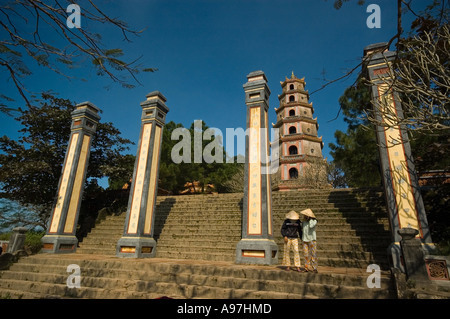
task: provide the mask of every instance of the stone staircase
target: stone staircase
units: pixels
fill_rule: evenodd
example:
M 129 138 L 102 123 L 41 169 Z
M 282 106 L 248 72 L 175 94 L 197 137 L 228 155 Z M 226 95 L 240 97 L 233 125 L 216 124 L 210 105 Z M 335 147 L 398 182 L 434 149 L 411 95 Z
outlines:
M 336 268 L 321 270 L 318 274 L 310 273 L 287 272 L 272 266 L 237 265 L 229 262 L 215 262 L 156 258 L 152 259 L 126 259 L 88 254 L 57 255 L 39 254 L 22 259 L 0 275 L 0 295 L 4 298 L 77 298 L 102 299 L 124 299 L 128 298 L 151 299 L 165 296 L 170 298 L 209 299 L 282 299 L 353 298 L 393 298 L 389 275 L 382 273 L 380 289 L 366 287 L 367 274 L 362 271 Z M 80 288 L 69 288 L 66 283 L 70 274 L 67 270 L 67 265 L 75 264 L 80 267 L 81 275 Z
M 283 240 L 280 233 L 281 226 L 288 211 L 292 209 L 299 211 L 306 208 L 312 208 L 319 222 L 317 229 L 318 256 L 321 265 L 340 267 L 364 267 L 375 262 L 383 268 L 387 267 L 386 249 L 390 242 L 390 235 L 386 209 L 382 193 L 375 190 L 337 190 L 327 191 L 274 192 L 272 197 L 273 207 L 274 238 L 279 247 L 280 262 L 283 255 Z M 241 237 L 242 194 L 222 194 L 212 195 L 158 197 L 154 235 L 157 242 L 157 258 L 195 259 L 217 261 L 235 261 L 235 248 Z M 115 255 L 115 247 L 123 232 L 125 213 L 118 216 L 109 216 L 98 224 L 82 243 L 76 252 L 109 255 Z
M 280 264 L 283 256 L 283 244 L 280 231 L 285 214 L 292 209 L 299 211 L 311 207 L 318 219 L 317 237 L 319 268 L 319 274 L 287 272 L 276 266 L 235 265 L 235 248 L 241 237 L 242 194 L 231 194 L 158 197 L 154 235 L 157 242 L 157 256 L 153 259 L 123 259 L 115 257 L 115 246 L 123 231 L 125 215 L 109 216 L 99 222 L 91 232 L 80 244 L 76 254 L 64 255 L 39 254 L 22 259 L 8 270 L 0 273 L 0 296 L 15 298 L 69 297 L 78 298 L 156 298 L 162 296 L 177 298 L 367 298 L 395 298 L 387 260 L 386 249 L 390 242 L 390 236 L 387 214 L 382 193 L 378 190 L 344 189 L 340 190 L 285 192 L 274 192 L 272 198 L 275 241 L 278 245 Z M 381 288 L 367 289 L 366 280 L 370 274 L 365 271 L 369 264 L 377 264 L 382 268 Z M 67 288 L 66 281 L 69 274 L 66 267 L 70 264 L 78 264 L 81 269 L 81 288 Z

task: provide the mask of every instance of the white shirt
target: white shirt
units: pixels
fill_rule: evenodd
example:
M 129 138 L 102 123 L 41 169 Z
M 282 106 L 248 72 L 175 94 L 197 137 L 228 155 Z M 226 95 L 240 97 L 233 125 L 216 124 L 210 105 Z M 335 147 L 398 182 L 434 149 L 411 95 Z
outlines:
M 302 232 L 303 232 L 302 236 L 302 240 L 306 242 L 312 241 L 316 241 L 316 228 L 317 220 L 315 219 L 310 219 L 307 221 L 303 221 L 302 224 Z

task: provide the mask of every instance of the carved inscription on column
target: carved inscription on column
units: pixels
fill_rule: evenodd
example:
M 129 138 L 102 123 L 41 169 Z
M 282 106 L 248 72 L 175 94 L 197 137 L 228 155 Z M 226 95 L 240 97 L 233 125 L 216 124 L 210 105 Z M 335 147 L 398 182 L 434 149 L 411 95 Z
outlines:
M 261 155 L 260 118 L 261 107 L 250 107 L 250 114 L 249 139 L 249 156 L 248 201 L 248 208 L 249 212 L 248 217 L 248 235 L 259 235 L 262 233 L 261 210 Z
M 57 202 L 55 206 L 50 228 L 48 233 L 57 233 L 62 210 L 65 199 L 67 193 L 67 189 L 71 171 L 76 149 L 77 144 L 79 136 L 79 133 L 74 133 L 71 138 L 69 149 L 61 180 L 61 184 L 58 193 Z
M 140 147 L 138 163 L 133 192 L 132 202 L 130 210 L 130 215 L 127 233 L 132 234 L 137 233 L 138 222 L 140 213 L 141 203 L 143 191 L 144 174 L 145 174 L 148 156 L 148 147 L 150 140 L 151 135 L 152 123 L 147 124 L 143 125 L 142 137 L 142 141 Z
M 400 228 L 407 227 L 411 227 L 421 231 L 415 199 L 412 187 L 411 179 L 407 164 L 407 161 L 404 149 L 404 142 L 402 138 L 400 127 L 395 123 L 396 115 L 396 108 L 392 93 L 387 84 L 382 84 L 378 86 L 379 99 L 382 108 L 383 120 L 387 126 L 384 132 L 385 138 L 385 143 L 389 159 L 391 178 L 397 207 L 398 217 Z
M 91 136 L 87 135 L 83 135 L 83 141 L 80 153 L 78 165 L 76 171 L 73 188 L 68 209 L 66 222 L 64 228 L 64 233 L 72 233 L 74 229 L 75 225 L 75 220 L 77 211 L 81 197 L 81 193 L 83 189 L 85 180 L 84 176 L 86 168 Z

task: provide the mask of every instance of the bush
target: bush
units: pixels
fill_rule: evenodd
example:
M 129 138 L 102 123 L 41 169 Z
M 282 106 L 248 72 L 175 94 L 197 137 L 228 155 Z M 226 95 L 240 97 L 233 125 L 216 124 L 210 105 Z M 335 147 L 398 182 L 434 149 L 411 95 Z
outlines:
M 34 254 L 38 253 L 41 249 L 42 247 L 41 238 L 45 235 L 44 231 L 39 232 L 33 231 L 29 231 L 26 233 L 25 246 L 25 251 L 29 254 Z
M 0 240 L 7 241 L 9 240 L 11 233 L 4 233 L 0 234 Z

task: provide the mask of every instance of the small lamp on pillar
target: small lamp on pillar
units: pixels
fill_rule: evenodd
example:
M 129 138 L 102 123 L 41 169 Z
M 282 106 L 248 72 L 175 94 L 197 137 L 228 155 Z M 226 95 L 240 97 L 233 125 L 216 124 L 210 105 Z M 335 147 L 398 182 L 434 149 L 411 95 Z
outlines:
M 68 253 L 75 252 L 78 241 L 75 235 L 78 220 L 81 201 L 83 191 L 90 152 L 90 147 L 92 138 L 96 131 L 97 124 L 100 119 L 99 110 L 96 106 L 89 102 L 86 102 L 76 105 L 76 109 L 72 112 L 72 122 L 71 133 L 63 167 L 58 187 L 57 197 L 52 212 L 46 234 L 42 239 L 43 247 L 42 251 L 52 253 Z
M 159 166 L 161 145 L 162 141 L 162 134 L 166 116 L 169 110 L 165 103 L 166 99 L 158 90 L 147 94 L 147 100 L 141 103 L 142 110 L 141 125 L 141 129 L 138 150 L 134 170 L 123 235 L 118 241 L 116 249 L 116 255 L 120 257 L 142 258 L 149 257 L 155 257 L 156 253 L 156 242 L 153 237 L 156 200 L 158 185 Z

